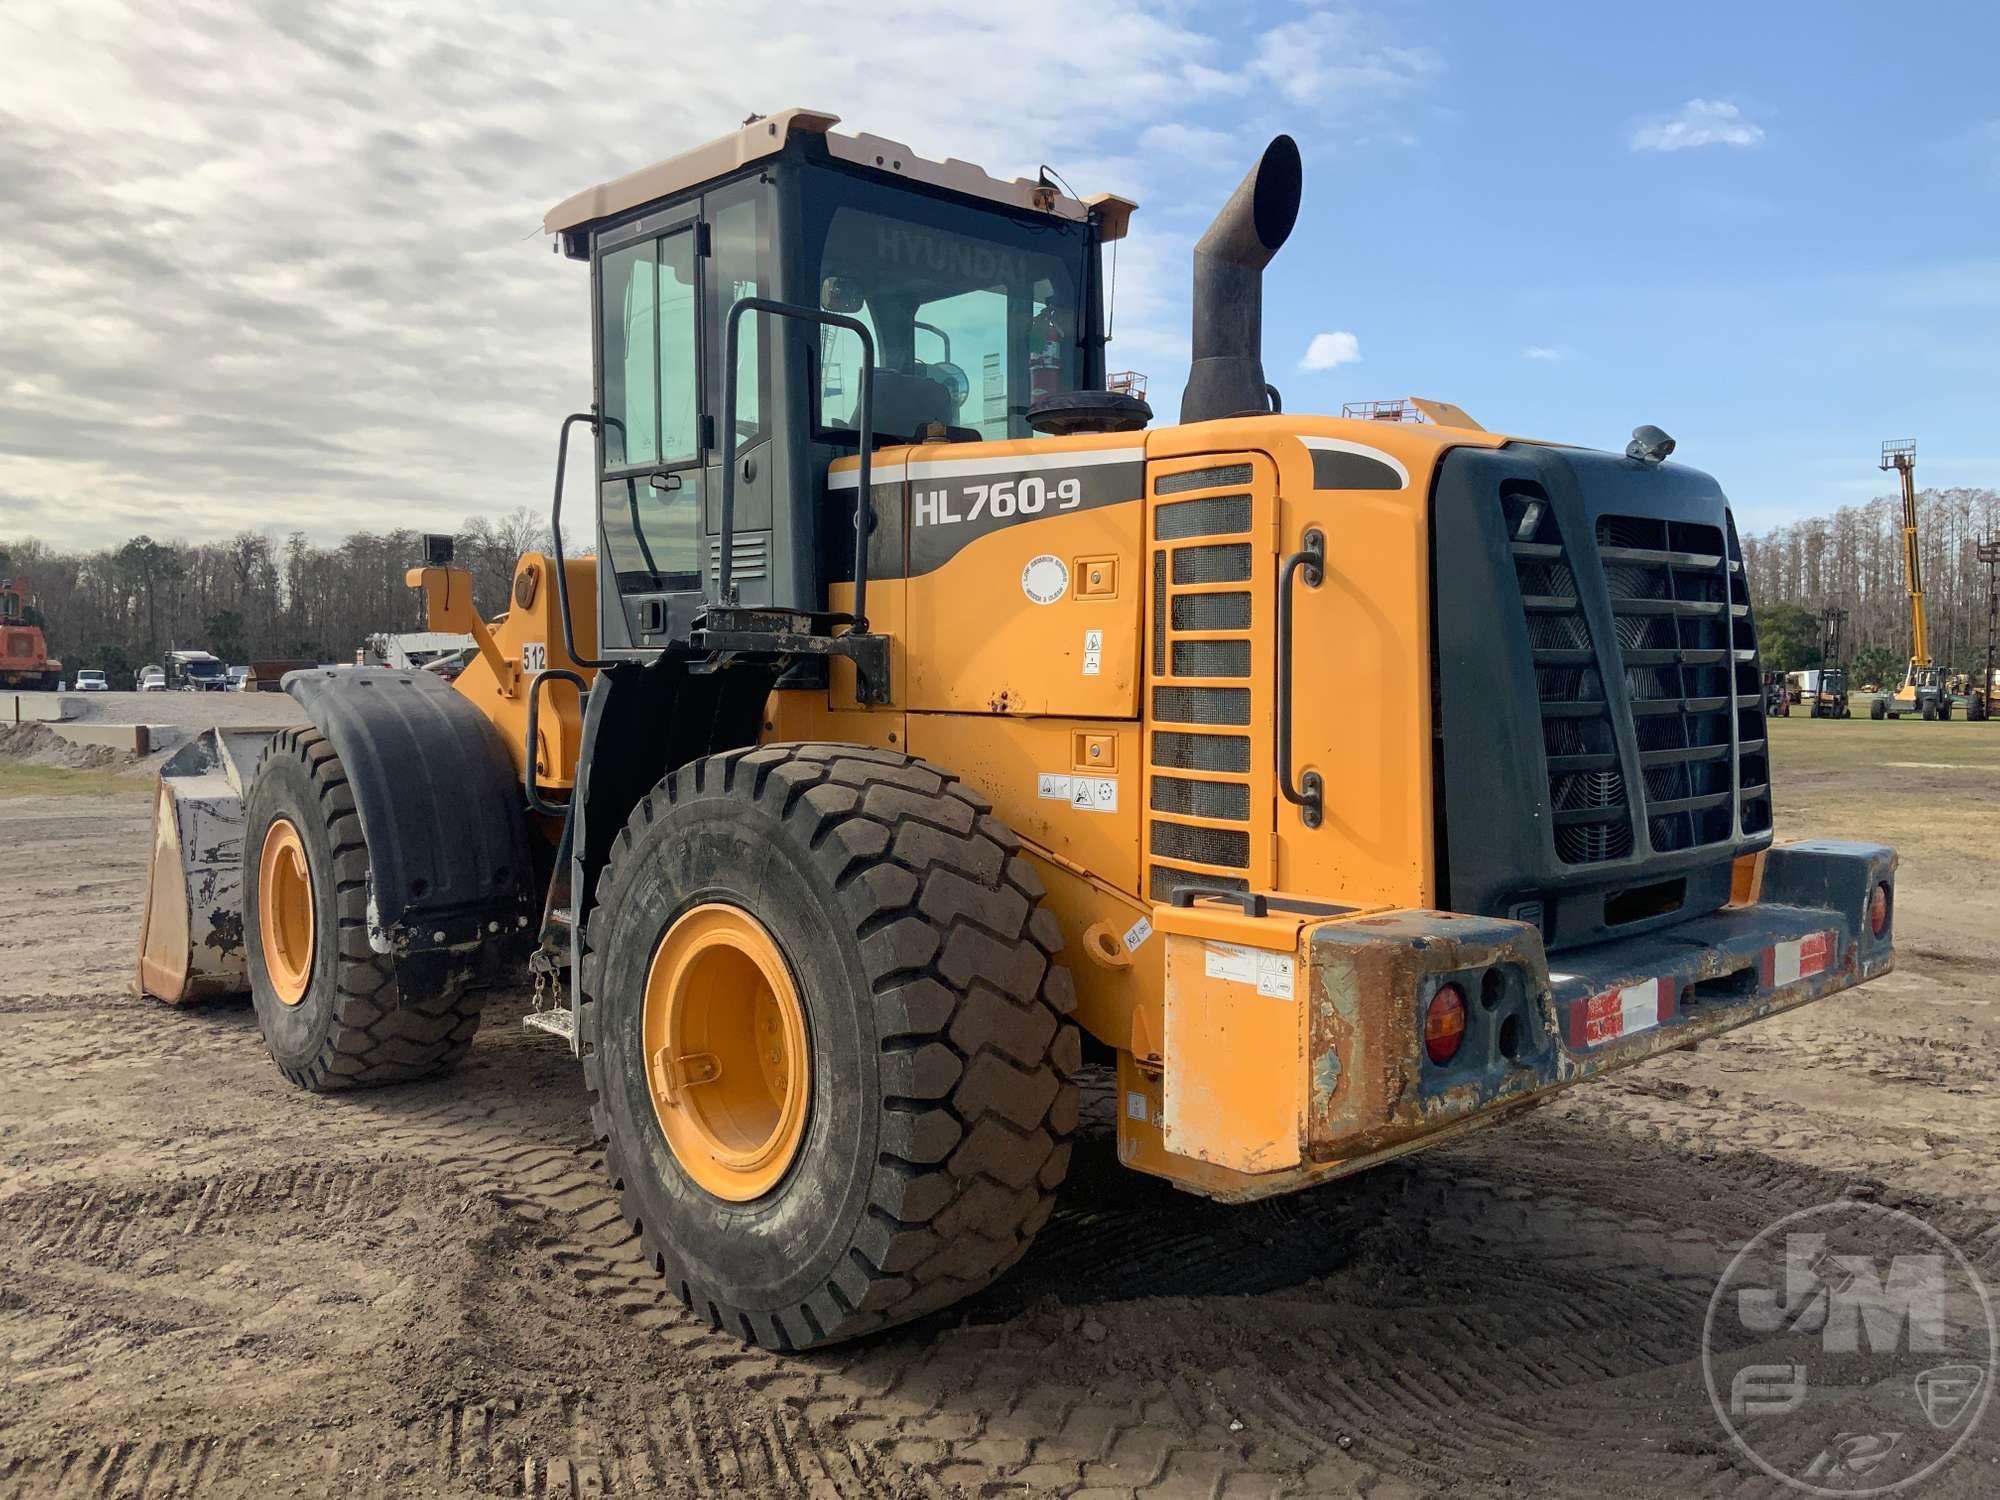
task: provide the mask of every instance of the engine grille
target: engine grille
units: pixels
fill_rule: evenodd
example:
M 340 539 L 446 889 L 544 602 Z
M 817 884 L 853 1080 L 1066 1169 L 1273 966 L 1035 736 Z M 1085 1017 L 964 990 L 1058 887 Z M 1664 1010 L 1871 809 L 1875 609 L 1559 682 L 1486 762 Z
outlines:
M 1155 901 L 1168 901 L 1176 888 L 1190 886 L 1242 890 L 1269 877 L 1258 855 L 1253 814 L 1262 803 L 1268 817 L 1269 789 L 1264 783 L 1268 752 L 1269 684 L 1256 674 L 1254 629 L 1260 603 L 1269 593 L 1270 559 L 1254 544 L 1258 513 L 1271 503 L 1257 461 L 1219 463 L 1211 459 L 1202 466 L 1155 475 L 1151 507 L 1150 658 L 1147 819 L 1148 892 Z
M 1755 633 L 1734 528 L 1648 517 L 1602 515 L 1589 539 L 1609 607 L 1612 640 L 1594 644 L 1578 583 L 1579 561 L 1535 485 L 1514 485 L 1501 491 L 1537 682 L 1555 847 L 1563 863 L 1584 865 L 1728 842 L 1738 834 L 1753 835 L 1771 827 L 1768 764 Z M 1622 758 L 1613 724 L 1622 703 L 1631 715 L 1636 764 Z M 1634 850 L 1634 823 L 1645 831 L 1646 850 Z M 1607 693 L 1607 672 L 1621 691 Z

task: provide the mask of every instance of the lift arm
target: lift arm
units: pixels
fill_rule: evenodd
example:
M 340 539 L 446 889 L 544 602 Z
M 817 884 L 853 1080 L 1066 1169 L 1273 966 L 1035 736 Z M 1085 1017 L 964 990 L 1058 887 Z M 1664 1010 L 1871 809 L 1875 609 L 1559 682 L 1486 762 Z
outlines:
M 1928 646 L 1927 623 L 1918 544 L 1917 513 L 1913 465 L 1900 468 L 1904 514 L 1903 534 L 1906 575 L 1912 618 L 1912 661 L 1919 666 L 1930 666 L 1932 661 Z
M 1899 474 L 1903 507 L 1903 538 L 1906 585 L 1910 601 L 1912 625 L 1911 669 L 1931 666 L 1917 533 L 1918 519 L 1914 472 L 1915 442 L 1903 441 L 1883 444 L 1881 468 L 1894 468 Z

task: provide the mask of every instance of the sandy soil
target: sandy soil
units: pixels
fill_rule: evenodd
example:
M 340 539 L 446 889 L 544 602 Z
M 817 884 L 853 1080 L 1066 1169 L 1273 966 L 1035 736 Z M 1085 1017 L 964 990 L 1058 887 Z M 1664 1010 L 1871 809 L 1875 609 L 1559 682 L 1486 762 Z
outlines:
M 177 724 L 192 727 L 285 725 L 304 723 L 304 714 L 296 702 L 282 693 L 106 692 L 62 695 L 75 722 Z
M 1888 836 L 1902 847 L 1901 971 L 1856 993 L 1570 1094 L 1522 1121 L 1318 1191 L 1246 1209 L 1212 1207 L 1117 1169 L 1102 1133 L 1080 1153 L 1061 1211 L 1010 1278 L 953 1314 L 833 1353 L 779 1359 L 696 1324 L 667 1300 L 623 1231 L 584 1123 L 580 1073 L 560 1042 L 514 1024 L 525 997 L 497 996 L 467 1066 L 436 1083 L 329 1100 L 291 1089 L 268 1063 L 246 1004 L 176 1012 L 128 994 L 149 810 L 144 775 L 0 767 L 0 1339 L 0 1496 L 840 1494 L 1768 1495 L 1777 1489 L 1733 1452 L 1708 1409 L 1697 1359 L 1703 1311 L 1727 1258 L 1781 1212 L 1856 1191 L 1921 1212 L 2000 1278 L 2000 934 L 1995 931 L 2000 733 L 1980 726 L 1791 721 L 1777 725 L 1781 832 Z M 1992 1495 L 2000 1453 L 1998 1417 L 1921 1494 Z

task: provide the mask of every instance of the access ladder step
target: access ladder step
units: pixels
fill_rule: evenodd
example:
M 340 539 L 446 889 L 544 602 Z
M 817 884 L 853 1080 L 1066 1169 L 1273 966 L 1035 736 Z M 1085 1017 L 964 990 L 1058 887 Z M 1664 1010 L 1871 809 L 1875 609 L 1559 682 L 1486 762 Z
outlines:
M 573 1014 L 565 1008 L 531 1012 L 524 1016 L 522 1023 L 528 1027 L 544 1031 L 557 1036 L 573 1045 L 575 1038 L 575 1026 Z

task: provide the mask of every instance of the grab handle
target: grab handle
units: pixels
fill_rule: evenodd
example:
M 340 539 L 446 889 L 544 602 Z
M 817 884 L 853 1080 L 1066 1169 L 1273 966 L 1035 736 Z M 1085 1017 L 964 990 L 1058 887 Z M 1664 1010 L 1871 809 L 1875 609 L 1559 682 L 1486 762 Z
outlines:
M 1323 818 L 1324 784 L 1319 772 L 1306 770 L 1295 786 L 1293 776 L 1293 642 L 1294 580 L 1302 574 L 1307 587 L 1317 588 L 1322 581 L 1325 558 L 1325 537 L 1317 527 L 1306 530 L 1300 550 L 1287 556 L 1281 566 L 1278 591 L 1277 666 L 1278 672 L 1275 733 L 1277 745 L 1279 787 L 1285 799 L 1300 807 L 1305 827 L 1318 828 Z

